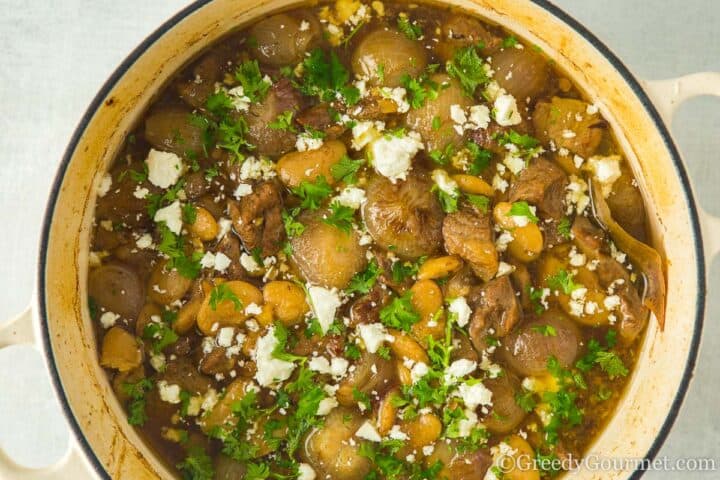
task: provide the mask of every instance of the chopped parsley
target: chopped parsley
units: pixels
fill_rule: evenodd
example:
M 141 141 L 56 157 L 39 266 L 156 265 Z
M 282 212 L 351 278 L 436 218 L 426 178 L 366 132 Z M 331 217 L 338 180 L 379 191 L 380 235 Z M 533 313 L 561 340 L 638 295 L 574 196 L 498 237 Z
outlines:
M 418 40 L 422 37 L 423 33 L 422 27 L 415 22 L 411 21 L 406 14 L 401 13 L 398 17 L 397 22 L 397 26 L 399 31 L 404 34 L 407 38 L 414 41 Z
M 296 85 L 304 95 L 317 97 L 323 101 L 330 102 L 335 100 L 339 94 L 347 105 L 355 105 L 360 99 L 360 91 L 355 87 L 349 84 L 349 73 L 340 60 L 336 53 L 332 51 L 327 55 L 322 49 L 316 48 L 303 61 L 303 71 L 300 83 Z
M 468 151 L 470 155 L 470 162 L 467 168 L 467 172 L 471 175 L 480 175 L 489 165 L 492 158 L 492 152 L 482 148 L 472 141 L 468 141 L 465 145 L 465 147 Z
M 179 339 L 178 334 L 172 329 L 170 325 L 176 318 L 176 313 L 167 311 L 164 312 L 160 321 L 150 321 L 144 327 L 142 336 L 144 340 L 151 342 L 151 350 L 156 354 L 161 353 L 165 348 L 174 343 Z
M 297 221 L 297 216 L 300 212 L 300 208 L 296 208 L 289 211 L 283 210 L 281 214 L 283 220 L 284 228 L 288 237 L 289 238 L 293 238 L 301 235 L 305 231 L 305 226 L 301 222 Z
M 338 163 L 332 165 L 331 170 L 331 174 L 335 180 L 344 182 L 348 184 L 353 184 L 357 183 L 357 173 L 367 161 L 364 159 L 353 160 L 345 154 Z
M 145 410 L 146 403 L 145 394 L 151 390 L 153 386 L 152 379 L 144 378 L 134 383 L 124 382 L 121 386 L 123 393 L 129 397 L 128 407 L 128 423 L 135 426 L 142 426 L 147 421 L 148 417 Z
M 510 144 L 515 145 L 518 149 L 518 155 L 527 161 L 531 158 L 534 157 L 543 151 L 539 141 L 535 138 L 529 135 L 519 133 L 514 130 L 498 132 L 493 138 L 502 146 Z
M 345 291 L 349 295 L 355 293 L 366 294 L 373 288 L 376 283 L 378 278 L 382 272 L 381 268 L 376 260 L 372 258 L 365 270 L 354 275 Z
M 243 94 L 249 98 L 251 102 L 259 102 L 263 101 L 270 87 L 270 83 L 263 77 L 256 59 L 251 61 L 245 61 L 239 65 L 235 72 L 235 78 L 243 86 Z
M 477 87 L 485 85 L 489 80 L 488 74 L 478 52 L 484 46 L 480 44 L 460 48 L 455 53 L 453 59 L 447 62 L 446 67 L 447 73 L 458 80 L 467 95 L 473 96 Z
M 303 199 L 300 208 L 314 210 L 318 209 L 322 203 L 333 191 L 332 187 L 328 184 L 324 176 L 319 175 L 314 183 L 303 180 L 298 187 L 291 189 L 292 193 Z
M 529 204 L 525 201 L 519 201 L 511 204 L 511 209 L 507 212 L 506 216 L 511 216 L 526 217 L 529 221 L 533 223 L 538 223 L 539 219 L 535 214 Z
M 558 233 L 566 240 L 570 240 L 572 236 L 571 231 L 571 223 L 569 217 L 563 217 L 559 222 L 557 228 Z
M 436 193 L 442 209 L 446 213 L 453 213 L 458 211 L 458 203 L 460 196 L 459 192 L 457 190 L 451 194 L 440 188 L 436 185 L 431 188 L 436 192 Z
M 517 38 L 512 35 L 510 35 L 504 39 L 503 40 L 502 44 L 503 48 L 511 48 L 516 47 L 519 43 L 517 39 Z
M 483 212 L 488 212 L 490 203 L 490 198 L 483 195 L 469 194 L 464 194 L 465 198 L 473 205 Z
M 581 286 L 573 281 L 573 274 L 569 273 L 565 270 L 561 269 L 554 275 L 547 277 L 546 281 L 548 286 L 552 289 L 561 291 L 565 294 L 568 295 Z
M 293 125 L 293 119 L 294 111 L 290 110 L 288 110 L 278 115 L 277 119 L 269 123 L 268 125 L 271 129 L 287 131 L 294 133 L 297 131 Z
M 201 270 L 200 260 L 203 256 L 202 252 L 198 251 L 193 252 L 190 256 L 186 256 L 185 251 L 184 240 L 182 236 L 176 235 L 167 227 L 164 222 L 159 222 L 158 227 L 161 239 L 156 249 L 170 258 L 165 267 L 170 269 L 174 268 L 183 276 L 187 278 L 193 279 L 197 277 Z
M 557 336 L 557 330 L 553 326 L 549 325 L 536 325 L 531 328 L 532 331 L 539 333 L 544 336 L 549 337 L 553 337 Z
M 388 327 L 409 332 L 412 326 L 420 320 L 420 316 L 412 304 L 412 291 L 408 290 L 400 297 L 396 297 L 386 306 L 381 309 L 379 314 L 381 322 Z
M 392 264 L 391 271 L 392 280 L 396 283 L 402 283 L 406 278 L 411 278 L 416 275 L 420 267 L 425 261 L 427 257 L 423 256 L 414 262 L 408 261 L 397 261 Z
M 595 339 L 591 339 L 588 343 L 588 348 L 587 352 L 581 359 L 576 362 L 576 367 L 583 372 L 587 372 L 595 365 L 599 366 L 608 376 L 612 380 L 619 377 L 624 377 L 628 375 L 629 371 L 619 356 L 615 353 L 608 350 L 616 344 L 616 331 L 610 330 L 606 338 L 607 348 L 605 348 Z
M 213 480 L 215 474 L 212 460 L 205 450 L 199 447 L 195 446 L 189 449 L 187 458 L 175 466 L 181 471 L 184 480 Z
M 534 393 L 528 390 L 524 390 L 516 394 L 515 398 L 515 402 L 521 409 L 527 413 L 532 412 L 535 407 L 536 407 L 537 403 L 534 397 Z
M 439 94 L 439 90 L 443 87 L 429 78 L 429 73 L 432 73 L 437 67 L 437 65 L 430 65 L 426 71 L 416 78 L 412 78 L 409 74 L 404 74 L 401 78 L 401 85 L 406 89 L 408 102 L 412 108 L 416 109 L 422 107 L 428 99 L 435 100 Z
M 189 203 L 182 206 L 182 214 L 183 222 L 190 225 L 194 224 L 197 218 L 197 208 L 193 205 Z
M 242 301 L 238 297 L 227 285 L 226 283 L 221 283 L 212 288 L 210 294 L 209 305 L 212 310 L 215 311 L 220 303 L 226 302 L 230 302 L 233 304 L 235 311 L 240 311 L 243 307 Z
M 455 149 L 453 143 L 448 143 L 442 150 L 436 149 L 429 152 L 430 158 L 437 164 L 443 166 L 447 165 L 450 161 L 455 153 Z
M 352 230 L 355 210 L 336 201 L 331 203 L 330 208 L 330 213 L 321 220 L 327 224 L 335 227 L 344 232 L 349 234 Z

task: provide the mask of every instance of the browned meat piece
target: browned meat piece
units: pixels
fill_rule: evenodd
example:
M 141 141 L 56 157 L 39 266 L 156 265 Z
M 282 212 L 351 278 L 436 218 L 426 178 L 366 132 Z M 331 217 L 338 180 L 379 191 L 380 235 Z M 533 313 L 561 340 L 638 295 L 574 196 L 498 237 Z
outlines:
M 176 384 L 180 386 L 183 391 L 186 391 L 194 395 L 203 394 L 212 386 L 210 379 L 201 374 L 190 358 L 186 357 L 179 357 L 175 360 L 172 360 L 167 363 L 165 371 L 159 375 L 159 380 L 164 380 L 169 384 Z
M 350 326 L 354 327 L 360 324 L 372 323 L 379 322 L 379 311 L 387 304 L 390 297 L 387 289 L 382 288 L 376 285 L 370 292 L 355 300 L 350 309 Z
M 544 244 L 543 247 L 546 250 L 558 245 L 560 245 L 569 241 L 559 230 L 560 220 L 550 218 L 543 222 L 542 222 L 541 226 L 543 233 Z
M 181 99 L 194 108 L 201 108 L 205 107 L 207 99 L 215 90 L 215 86 L 216 82 L 221 81 L 224 73 L 229 70 L 228 61 L 233 57 L 233 50 L 227 46 L 223 46 L 208 53 L 192 68 L 192 78 L 178 82 L 176 88 Z
M 467 296 L 473 286 L 477 285 L 478 282 L 476 278 L 473 274 L 472 270 L 468 265 L 463 265 L 463 267 L 458 271 L 450 276 L 448 280 L 443 287 L 444 297 L 449 298 L 454 298 L 462 296 Z
M 442 231 L 446 252 L 459 256 L 468 262 L 476 275 L 486 281 L 491 280 L 497 272 L 499 262 L 493 239 L 493 231 L 489 215 L 476 212 L 469 208 L 463 208 L 457 212 L 447 215 L 443 222 Z
M 530 289 L 532 286 L 532 279 L 527 267 L 524 263 L 517 262 L 512 265 L 515 267 L 511 275 L 512 284 L 519 293 L 520 295 L 520 301 L 523 308 L 526 309 L 530 308 L 531 304 L 530 293 Z
M 220 241 L 217 246 L 217 252 L 221 252 L 231 260 L 231 264 L 225 272 L 225 276 L 230 280 L 236 280 L 245 278 L 245 271 L 240 263 L 240 257 L 242 252 L 240 243 L 236 236 L 231 234 L 226 234 Z
M 470 138 L 474 143 L 487 150 L 489 150 L 499 155 L 504 155 L 507 151 L 503 146 L 498 143 L 495 139 L 498 134 L 506 130 L 505 128 L 498 125 L 494 122 L 491 122 L 486 129 L 477 129 L 469 131 Z
M 588 258 L 598 261 L 596 272 L 600 284 L 604 289 L 613 286 L 614 293 L 620 297 L 621 302 L 620 307 L 619 330 L 621 338 L 628 343 L 632 342 L 642 330 L 647 323 L 648 313 L 635 287 L 631 281 L 629 273 L 621 264 L 609 255 L 601 251 L 599 247 L 603 246 L 604 234 L 600 229 L 591 224 L 587 218 L 578 216 L 573 224 L 572 231 L 576 243 L 580 249 Z
M 265 182 L 254 187 L 253 192 L 243 198 L 238 202 L 230 202 L 229 207 L 234 229 L 240 238 L 246 250 L 250 251 L 259 248 L 263 257 L 273 255 L 279 251 L 285 233 L 281 214 L 282 210 L 282 200 L 278 186 L 272 182 Z
M 114 225 L 123 224 L 133 228 L 143 227 L 148 228 L 152 226 L 152 220 L 147 213 L 147 200 L 135 197 L 134 192 L 139 188 L 146 188 L 152 193 L 158 193 L 158 189 L 147 181 L 137 182 L 131 174 L 132 171 L 143 172 L 143 166 L 140 162 L 129 165 L 121 164 L 111 170 L 112 183 L 108 192 L 103 197 L 98 197 L 95 214 L 97 221 L 108 220 Z
M 200 362 L 200 370 L 203 374 L 212 376 L 218 374 L 227 375 L 237 364 L 237 358 L 232 356 L 227 356 L 227 349 L 222 347 L 217 347 L 212 350 L 203 356 Z
M 483 286 L 474 288 L 470 293 L 469 298 L 473 312 L 469 329 L 470 337 L 477 351 L 483 351 L 487 346 L 487 338 L 492 328 L 492 336 L 498 338 L 505 337 L 522 318 L 522 309 L 508 276 L 503 276 L 489 282 Z
M 523 200 L 536 206 L 541 216 L 545 218 L 560 219 L 565 209 L 563 204 L 568 180 L 565 172 L 553 163 L 543 158 L 537 158 L 528 167 L 522 170 L 515 181 L 511 184 L 509 192 L 509 201 L 513 202 Z
M 315 130 L 324 130 L 334 124 L 329 111 L 327 104 L 318 104 L 304 110 L 298 114 L 296 119 L 298 123 L 304 127 L 309 127 Z
M 288 79 L 283 78 L 273 85 L 264 100 L 260 103 L 251 104 L 247 117 L 248 127 L 248 135 L 250 143 L 256 146 L 257 153 L 270 156 L 279 156 L 293 149 L 296 141 L 296 136 L 292 131 L 270 128 L 269 123 L 276 121 L 277 117 L 287 111 L 297 112 L 301 107 L 301 96 L 294 88 Z

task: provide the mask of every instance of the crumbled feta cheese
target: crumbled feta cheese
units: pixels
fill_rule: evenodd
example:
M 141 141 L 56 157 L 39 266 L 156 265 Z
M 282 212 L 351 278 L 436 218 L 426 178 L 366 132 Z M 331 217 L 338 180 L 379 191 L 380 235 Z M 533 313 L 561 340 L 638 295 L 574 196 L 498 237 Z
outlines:
M 404 432 L 400 429 L 400 426 L 396 424 L 397 425 L 393 425 L 391 429 L 388 433 L 388 435 L 391 439 L 405 441 L 405 440 L 409 440 L 409 436 Z
M 452 362 L 445 371 L 444 377 L 447 384 L 451 384 L 456 383 L 460 379 L 476 370 L 477 366 L 477 362 L 466 359 L 460 359 Z
M 373 142 L 370 146 L 369 156 L 372 164 L 378 173 L 388 178 L 394 183 L 398 180 L 405 180 L 409 171 L 412 166 L 412 160 L 417 153 L 424 148 L 420 135 L 416 132 L 410 132 L 402 136 L 388 135 L 384 135 Z
M 505 93 L 498 95 L 494 102 L 494 109 L 495 121 L 501 126 L 512 126 L 521 123 L 522 119 L 517 107 L 516 99 L 512 95 Z
M 316 476 L 316 472 L 309 464 L 305 463 L 300 463 L 298 466 L 298 475 L 297 480 L 315 480 Z M 301 23 L 300 31 L 303 31 L 303 26 L 307 24 L 305 30 L 309 29 L 309 24 L 306 20 Z
M 576 248 L 573 246 L 569 254 L 569 262 L 571 266 L 578 267 L 584 266 L 586 262 L 586 256 L 583 254 L 578 252 Z
M 362 324 L 358 325 L 357 330 L 358 334 L 365 345 L 365 347 L 369 353 L 376 353 L 381 345 L 386 341 L 390 342 L 394 341 L 394 337 L 390 335 L 383 324 L 379 323 L 371 323 L 369 324 Z
M 102 178 L 100 183 L 97 189 L 97 195 L 100 197 L 104 197 L 109 191 L 112 185 L 112 178 L 110 174 L 106 173 Z
M 310 28 L 310 23 L 306 20 L 302 20 L 299 29 L 299 31 L 308 31 Z M 302 479 L 305 480 L 311 480 L 309 479 Z
M 214 269 L 220 272 L 224 272 L 231 264 L 231 260 L 228 256 L 221 252 L 216 252 L 214 260 Z
M 218 332 L 216 339 L 218 346 L 227 348 L 231 346 L 233 342 L 234 338 L 234 327 L 222 327 Z
M 249 304 L 248 304 L 244 311 L 246 315 L 250 316 L 254 316 L 259 315 L 262 313 L 262 307 L 253 302 Z
M 515 266 L 502 261 L 500 261 L 498 267 L 498 271 L 497 269 L 496 277 L 501 277 L 508 274 L 512 273 L 515 269 Z
M 324 142 L 322 138 L 314 138 L 311 133 L 304 132 L 297 135 L 296 142 L 296 149 L 301 152 L 309 151 L 318 149 L 322 146 Z
M 153 243 L 151 234 L 147 233 L 146 233 L 142 235 L 136 240 L 136 246 L 140 249 L 147 249 L 152 247 Z
M 317 319 L 323 333 L 326 333 L 329 328 L 335 320 L 335 316 L 337 309 L 343 304 L 336 288 L 328 289 L 318 286 L 308 286 L 307 290 L 311 306 L 314 314 Z
M 252 256 L 248 254 L 243 252 L 240 257 L 240 263 L 243 268 L 250 273 L 259 272 L 262 268 Z
M 566 188 L 566 196 L 565 198 L 567 206 L 566 211 L 567 214 L 572 214 L 574 210 L 579 215 L 583 213 L 590 202 L 590 199 L 587 193 L 587 183 L 582 179 L 574 175 L 571 175 L 569 184 Z
M 427 445 L 423 447 L 422 448 L 423 455 L 424 455 L 427 457 L 431 455 L 434 451 L 435 447 L 434 444 L 430 444 L 432 445 Z
M 294 363 L 278 359 L 273 356 L 273 352 L 278 345 L 278 341 L 275 335 L 275 326 L 268 328 L 267 333 L 258 340 L 254 354 L 254 358 L 257 366 L 257 370 L 255 378 L 261 386 L 267 387 L 272 385 L 277 382 L 287 380 L 291 375 L 295 369 L 296 365 Z
M 614 183 L 622 174 L 620 167 L 621 156 L 617 155 L 613 155 L 609 156 L 593 156 L 588 160 L 587 165 L 596 180 L 601 184 L 603 196 L 606 197 L 610 195 Z
M 508 153 L 503 160 L 504 165 L 515 175 L 519 174 L 524 168 L 525 168 L 526 164 L 525 160 L 511 153 Z
M 103 328 L 107 329 L 115 325 L 116 322 L 121 316 L 113 312 L 107 311 L 102 314 L 100 318 L 100 322 Z
M 218 221 L 219 231 L 216 240 L 221 240 L 231 229 L 232 225 L 232 221 L 227 218 L 220 218 Z
M 168 384 L 168 382 L 164 380 L 160 380 L 157 384 L 158 391 L 160 396 L 161 400 L 173 404 L 177 404 L 181 402 L 180 396 L 181 390 L 180 386 L 175 384 Z
M 454 124 L 454 128 L 458 135 L 462 135 L 467 130 L 472 130 L 485 129 L 489 125 L 490 117 L 490 111 L 488 107 L 484 105 L 476 105 L 470 106 L 467 110 L 457 104 L 450 105 L 450 117 Z
M 155 354 L 153 353 L 150 357 L 150 363 L 154 370 L 159 372 L 163 371 L 166 365 L 166 356 L 162 353 Z
M 249 156 L 242 163 L 240 171 L 240 179 L 243 180 L 253 179 L 254 180 L 262 178 L 267 180 L 276 176 L 275 167 L 274 163 L 265 158 L 258 159 L 253 156 Z
M 406 95 L 407 93 L 405 88 L 399 87 L 391 88 L 387 87 L 383 87 L 380 91 L 381 95 L 385 98 L 392 100 L 397 106 L 398 113 L 405 113 L 409 111 L 410 105 L 406 99 Z
M 462 383 L 458 388 L 458 396 L 462 398 L 464 403 L 467 408 L 474 410 L 480 405 L 487 406 L 492 406 L 492 392 L 481 383 L 479 382 L 471 385 L 467 383 Z
M 133 196 L 138 199 L 145 199 L 149 193 L 150 193 L 148 188 L 142 187 L 138 184 L 133 192 Z
M 505 192 L 509 185 L 509 183 L 498 174 L 495 174 L 492 181 L 492 185 L 493 189 L 497 190 L 503 193 Z
M 621 303 L 621 298 L 617 295 L 609 295 L 611 296 L 606 296 L 603 302 L 604 307 L 608 310 L 613 310 L 619 307 Z
M 148 168 L 148 178 L 151 183 L 156 186 L 165 189 L 175 184 L 180 178 L 184 172 L 184 165 L 180 157 L 173 153 L 160 151 L 151 148 L 146 159 L 146 163 Z
M 414 384 L 423 377 L 429 373 L 429 369 L 428 365 L 423 362 L 417 362 L 412 365 L 410 372 L 411 374 L 411 379 Z
M 355 436 L 374 442 L 381 442 L 382 438 L 370 421 L 365 421 L 361 426 L 355 433 Z
M 239 85 L 231 89 L 227 90 L 227 93 L 235 110 L 239 111 L 244 112 L 248 111 L 251 103 L 251 99 L 245 95 L 243 85 Z
M 366 200 L 365 190 L 356 187 L 348 186 L 342 190 L 338 196 L 336 196 L 334 200 L 343 205 L 353 209 L 358 209 Z
M 239 200 L 239 199 L 252 193 L 252 185 L 245 183 L 240 183 L 235 190 L 233 194 L 234 197 Z
M 466 326 L 469 322 L 472 311 L 469 306 L 465 297 L 460 297 L 455 298 L 451 301 L 448 307 L 449 312 L 454 314 L 457 316 L 456 321 L 457 325 L 462 328 Z
M 514 238 L 511 232 L 504 229 L 497 238 L 495 243 L 497 251 L 502 252 L 506 251 L 508 244 L 514 240 Z
M 465 411 L 465 419 L 463 419 L 458 422 L 458 434 L 460 438 L 468 437 L 471 433 L 473 429 L 478 425 L 478 417 L 475 411 L 468 408 Z
M 459 195 L 459 189 L 458 185 L 448 174 L 445 170 L 441 169 L 434 169 L 431 175 L 433 180 L 439 189 L 450 196 L 455 197 Z
M 353 137 L 351 146 L 355 150 L 360 150 L 382 136 L 385 126 L 384 122 L 380 121 L 359 121 L 352 127 L 352 135 Z
M 490 120 L 490 111 L 488 107 L 484 105 L 474 105 L 469 108 L 469 116 L 468 118 L 469 122 L 473 127 L 473 129 L 484 129 L 488 127 Z
M 156 223 L 164 222 L 170 231 L 178 235 L 181 233 L 183 223 L 182 218 L 182 214 L 180 202 L 177 200 L 171 204 L 156 211 L 155 215 L 153 219 Z
M 324 416 L 328 414 L 335 408 L 339 405 L 339 404 L 335 397 L 327 397 L 320 401 L 316 415 L 320 416 Z

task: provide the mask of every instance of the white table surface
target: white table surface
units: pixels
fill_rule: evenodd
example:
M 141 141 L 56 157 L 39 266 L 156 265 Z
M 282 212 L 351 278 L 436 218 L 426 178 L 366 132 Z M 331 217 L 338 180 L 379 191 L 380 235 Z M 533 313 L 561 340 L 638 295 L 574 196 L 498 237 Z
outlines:
M 166 19 L 190 2 L 181 0 L 0 0 L 0 211 L 0 224 L 9 228 L 0 238 L 0 319 L 8 318 L 28 304 L 34 281 L 38 236 L 48 190 L 67 141 L 89 102 L 112 71 L 136 45 Z M 666 78 L 697 71 L 720 71 L 720 0 L 555 0 L 557 4 L 592 30 L 641 78 Z M 13 347 L 0 352 L 0 446 L 25 466 L 44 466 L 61 456 L 66 447 L 66 427 L 56 405 L 39 355 L 30 348 Z M 720 368 L 715 367 L 720 349 L 720 304 L 717 293 L 720 286 L 720 272 L 715 264 L 709 273 L 710 292 L 701 352 L 694 380 L 677 421 L 660 454 L 670 457 L 715 457 L 720 468 Z M 701 206 L 720 216 L 720 99 L 704 97 L 686 103 L 675 119 L 673 130 L 686 162 Z M 645 479 L 674 479 L 682 475 L 674 472 L 650 472 Z M 704 474 L 702 478 L 717 478 L 718 472 Z M 701 474 L 688 473 L 683 478 L 695 478 Z

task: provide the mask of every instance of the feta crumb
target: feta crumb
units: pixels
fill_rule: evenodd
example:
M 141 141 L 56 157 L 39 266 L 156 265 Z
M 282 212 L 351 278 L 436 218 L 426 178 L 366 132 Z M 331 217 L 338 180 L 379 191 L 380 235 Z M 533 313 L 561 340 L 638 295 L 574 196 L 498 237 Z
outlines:
M 267 180 L 276 176 L 275 167 L 274 163 L 265 158 L 258 159 L 254 156 L 250 156 L 245 159 L 241 166 L 240 173 L 240 180 L 246 180 L 251 179 L 256 180 L 262 178 Z
M 153 219 L 156 223 L 164 222 L 170 231 L 178 235 L 181 233 L 183 223 L 181 207 L 179 200 L 175 200 L 172 204 L 158 210 L 157 211 Z
M 409 440 L 409 436 L 404 432 L 401 430 L 399 425 L 395 424 L 388 433 L 388 435 L 391 439 L 404 441 Z
M 239 200 L 239 199 L 252 193 L 252 185 L 245 183 L 240 183 L 235 190 L 233 194 L 234 197 Z
M 338 196 L 336 196 L 334 200 L 343 205 L 356 210 L 363 204 L 366 200 L 365 190 L 356 187 L 348 186 L 342 190 Z
M 525 160 L 511 153 L 508 153 L 503 160 L 504 165 L 515 175 L 519 174 L 521 171 L 525 168 L 526 164 Z
M 471 385 L 467 383 L 462 383 L 458 389 L 458 395 L 462 398 L 464 403 L 467 408 L 474 410 L 480 405 L 487 406 L 492 406 L 492 392 L 481 383 L 479 382 Z
M 148 168 L 148 180 L 155 186 L 165 189 L 175 184 L 180 178 L 184 172 L 184 165 L 180 157 L 173 153 L 160 151 L 151 148 L 146 159 L 146 163 Z
M 318 286 L 308 286 L 307 290 L 310 302 L 309 302 L 321 328 L 324 335 L 327 331 L 334 321 L 337 309 L 343 304 L 336 288 L 328 289 Z
M 304 20 L 302 20 L 299 29 L 299 31 L 308 31 L 310 28 L 310 24 L 308 21 Z M 299 479 L 302 480 L 312 480 L 310 479 Z
M 324 416 L 328 414 L 335 408 L 340 405 L 339 404 L 335 397 L 327 397 L 320 401 L 316 415 L 320 416 Z
M 445 170 L 441 169 L 436 169 L 432 171 L 431 177 L 439 189 L 445 193 L 452 197 L 457 197 L 459 194 L 459 189 L 458 185 L 448 174 Z
M 115 325 L 116 322 L 121 316 L 113 312 L 107 311 L 102 314 L 100 318 L 100 322 L 103 328 L 107 329 Z
M 451 301 L 448 307 L 449 312 L 457 315 L 456 323 L 461 328 L 466 326 L 469 322 L 472 311 L 469 306 L 465 297 L 460 297 L 455 298 Z
M 365 345 L 365 347 L 369 353 L 376 353 L 381 345 L 386 341 L 392 342 L 395 339 L 388 332 L 384 325 L 380 323 L 373 323 L 369 324 L 362 324 L 358 325 L 357 330 L 358 334 Z
M 385 123 L 381 121 L 359 121 L 352 129 L 352 135 L 353 137 L 351 145 L 354 150 L 360 150 L 382 136 L 382 133 L 385 128 Z
M 378 173 L 388 178 L 394 183 L 398 180 L 405 180 L 409 171 L 412 166 L 412 160 L 417 153 L 424 148 L 420 135 L 416 132 L 411 131 L 402 136 L 388 135 L 381 136 L 370 145 L 369 157 L 373 166 Z
M 456 383 L 460 379 L 476 370 L 477 366 L 477 362 L 466 359 L 460 359 L 452 362 L 447 368 L 444 375 L 446 384 L 451 384 Z
M 508 274 L 512 273 L 515 269 L 515 266 L 502 261 L 500 261 L 498 266 L 498 270 L 496 274 L 496 277 L 501 277 Z
M 248 254 L 243 252 L 240 257 L 240 263 L 243 268 L 250 273 L 255 273 L 260 271 L 261 267 L 252 256 Z
M 589 159 L 587 163 L 587 166 L 592 173 L 594 178 L 601 184 L 603 196 L 606 197 L 610 195 L 614 182 L 619 179 L 622 173 L 620 167 L 620 163 L 621 157 L 618 155 L 613 155 L 609 156 L 594 156 Z
M 413 384 L 420 380 L 423 377 L 429 373 L 429 367 L 423 362 L 418 362 L 413 364 L 410 371 L 411 375 L 411 379 Z
M 494 107 L 495 121 L 501 126 L 512 126 L 521 123 L 522 119 L 517 107 L 516 99 L 510 94 L 503 93 L 498 95 L 494 102 Z
M 365 421 L 361 426 L 355 433 L 355 436 L 374 442 L 381 442 L 382 438 L 370 421 Z
M 109 191 L 112 185 L 112 178 L 110 174 L 106 173 L 102 178 L 100 183 L 97 189 L 97 193 L 98 197 L 104 197 Z
M 179 385 L 173 384 L 168 384 L 168 382 L 164 380 L 160 380 L 157 384 L 158 391 L 161 399 L 162 400 L 168 403 L 177 404 L 181 402 L 180 396 L 181 390 Z
M 392 88 L 388 87 L 384 87 L 379 90 L 382 96 L 391 100 L 396 104 L 398 113 L 405 113 L 409 111 L 410 105 L 406 99 L 406 95 L 407 93 L 405 88 L 399 87 Z
M 137 248 L 142 249 L 147 249 L 152 247 L 153 245 L 152 237 L 150 233 L 145 233 L 138 238 L 135 243 L 136 243 Z
M 228 90 L 227 93 L 231 100 L 232 104 L 236 111 L 244 112 L 248 111 L 251 101 L 249 97 L 245 95 L 243 85 L 240 85 Z
M 324 143 L 323 138 L 314 138 L 311 133 L 304 132 L 297 135 L 296 142 L 296 149 L 300 152 L 315 150 L 319 149 Z
M 296 366 L 294 363 L 278 359 L 274 357 L 273 352 L 278 345 L 278 341 L 275 335 L 275 326 L 268 328 L 267 333 L 258 340 L 254 354 L 254 358 L 257 366 L 257 370 L 255 378 L 261 386 L 267 387 L 273 385 L 274 383 L 286 380 L 291 376 Z
M 231 346 L 233 342 L 234 338 L 234 327 L 222 327 L 218 332 L 216 339 L 218 346 L 227 348 Z

